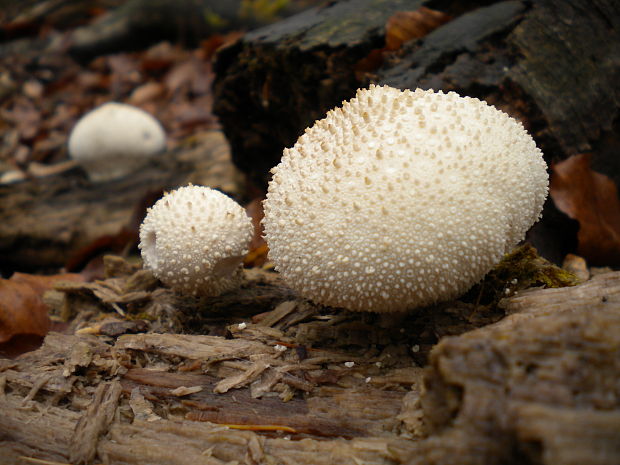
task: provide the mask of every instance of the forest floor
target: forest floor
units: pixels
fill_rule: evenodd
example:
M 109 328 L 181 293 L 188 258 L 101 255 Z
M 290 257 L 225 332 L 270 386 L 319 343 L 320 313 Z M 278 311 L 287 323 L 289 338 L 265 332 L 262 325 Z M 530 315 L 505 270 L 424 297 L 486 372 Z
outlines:
M 528 246 L 519 248 L 462 298 L 400 316 L 358 313 L 316 305 L 297 296 L 282 283 L 268 260 L 259 227 L 261 191 L 247 184 L 233 164 L 213 108 L 211 59 L 217 48 L 238 38 L 243 31 L 220 32 L 189 49 L 162 41 L 140 51 L 109 53 L 83 63 L 67 54 L 75 22 L 57 30 L 39 17 L 10 17 L 3 31 L 8 39 L 0 45 L 0 215 L 0 464 L 119 463 L 195 464 L 264 463 L 438 464 L 461 463 L 620 464 L 618 390 L 620 367 L 620 273 L 608 267 L 590 267 L 581 257 L 570 255 L 561 268 L 546 261 Z M 191 182 L 217 187 L 244 203 L 257 228 L 240 289 L 215 298 L 182 297 L 166 288 L 141 266 L 137 253 L 137 230 L 146 209 L 164 190 Z M 80 115 L 107 101 L 122 101 L 141 107 L 161 120 L 168 136 L 167 152 L 152 166 L 131 178 L 95 187 L 68 157 L 65 141 Z M 578 209 L 591 215 L 612 187 L 607 184 Z M 580 169 L 567 176 L 569 186 L 595 175 Z

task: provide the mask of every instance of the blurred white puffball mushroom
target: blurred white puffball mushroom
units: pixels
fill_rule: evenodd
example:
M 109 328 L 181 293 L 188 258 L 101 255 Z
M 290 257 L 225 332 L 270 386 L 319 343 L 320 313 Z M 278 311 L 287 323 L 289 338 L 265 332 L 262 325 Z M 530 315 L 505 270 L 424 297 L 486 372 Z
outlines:
M 111 102 L 99 106 L 82 117 L 73 128 L 69 138 L 68 147 L 71 158 L 83 167 L 92 181 L 99 182 L 121 178 L 135 171 L 146 164 L 150 157 L 165 150 L 166 136 L 161 124 L 150 114 L 136 107 L 126 104 Z
M 420 90 L 404 91 L 388 87 L 373 86 L 357 92 L 356 97 L 333 110 L 303 134 L 292 149 L 286 149 L 269 185 L 263 224 L 271 258 L 286 283 L 302 295 L 318 303 L 353 310 L 383 312 L 403 311 L 457 297 L 474 285 L 510 250 L 524 237 L 525 233 L 539 217 L 548 192 L 548 176 L 542 154 L 521 124 L 504 113 L 475 98 L 461 97 L 456 94 Z
M 240 284 L 242 259 L 247 253 L 246 249 L 253 234 L 253 226 L 244 209 L 232 199 L 220 192 L 207 187 L 190 185 L 168 193 L 148 209 L 146 217 L 140 228 L 140 248 L 145 267 L 151 270 L 156 277 L 169 287 L 183 294 L 207 296 L 215 296 L 232 289 Z

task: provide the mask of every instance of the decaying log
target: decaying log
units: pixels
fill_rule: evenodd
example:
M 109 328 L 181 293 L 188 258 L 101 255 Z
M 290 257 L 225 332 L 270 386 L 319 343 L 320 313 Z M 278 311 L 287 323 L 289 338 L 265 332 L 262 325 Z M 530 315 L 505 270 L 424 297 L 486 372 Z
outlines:
M 422 400 L 426 424 L 434 435 L 419 445 L 423 451 L 433 450 L 436 464 L 452 464 L 455 452 L 468 464 L 511 463 L 518 457 L 522 463 L 565 464 L 589 463 L 594 464 L 618 463 L 620 459 L 620 399 L 617 394 L 620 369 L 620 273 L 609 273 L 572 289 L 527 291 L 504 302 L 504 306 L 511 315 L 498 322 L 457 337 L 443 339 L 433 350 L 429 369 L 425 377 L 426 393 Z M 411 463 L 427 463 L 423 457 Z
M 268 169 L 279 161 L 283 148 L 292 145 L 303 130 L 343 100 L 352 97 L 356 88 L 373 82 L 411 89 L 418 87 L 449 90 L 484 99 L 523 121 L 550 160 L 585 151 L 594 151 L 594 165 L 620 182 L 617 159 L 618 108 L 620 104 L 620 10 L 617 2 L 610 0 L 564 2 L 560 0 L 481 2 L 469 2 L 469 11 L 459 2 L 410 1 L 405 3 L 349 0 L 332 4 L 320 10 L 310 11 L 253 32 L 219 54 L 216 67 L 215 106 L 233 150 L 233 161 L 262 185 L 268 178 Z M 383 47 L 386 19 L 396 10 L 417 10 L 423 5 L 444 11 L 455 18 L 418 40 L 410 41 L 382 67 L 371 73 L 361 74 L 355 65 L 373 49 Z
M 80 171 L 76 170 L 49 177 L 28 180 L 14 184 L 0 185 L 0 271 L 9 272 L 16 269 L 24 271 L 66 265 L 75 253 L 99 240 L 107 239 L 114 250 L 114 237 L 118 237 L 121 249 L 135 238 L 137 227 L 146 207 L 153 203 L 165 191 L 191 182 L 211 186 L 232 194 L 239 194 L 241 181 L 237 172 L 230 162 L 227 144 L 218 130 L 195 135 L 191 144 L 160 157 L 149 167 L 122 179 L 98 184 L 89 182 Z
M 216 79 L 214 86 L 214 110 L 219 116 L 232 149 L 233 160 L 237 166 L 261 184 L 265 183 L 267 171 L 279 161 L 283 147 L 291 146 L 304 129 L 323 116 L 327 110 L 352 96 L 359 83 L 355 75 L 356 64 L 372 50 L 383 47 L 386 21 L 397 11 L 416 9 L 424 3 L 420 0 L 344 0 L 305 12 L 269 26 L 249 33 L 238 42 L 220 52 L 215 65 Z
M 316 463 L 317 457 L 354 457 L 365 463 L 387 464 L 402 460 L 410 446 L 408 440 L 391 434 L 397 429 L 402 400 L 411 384 L 420 382 L 421 369 L 413 368 L 410 375 L 388 369 L 383 371 L 392 388 L 385 390 L 381 375 L 370 385 L 356 370 L 342 365 L 348 355 L 321 351 L 304 361 L 280 363 L 283 352 L 272 343 L 217 337 L 150 334 L 121 336 L 112 347 L 91 336 L 67 336 L 51 333 L 42 348 L 13 362 L 7 360 L 1 367 L 4 386 L 0 406 L 5 414 L 0 420 L 0 463 L 10 463 L 17 455 L 66 462 L 89 463 L 95 447 L 100 458 L 116 463 L 185 463 L 190 456 L 194 463 L 225 463 L 233 459 L 248 463 L 260 462 L 259 457 L 274 457 L 275 462 Z M 248 379 L 225 393 L 217 393 L 217 383 L 224 379 L 236 379 L 238 374 L 259 364 L 283 376 L 279 378 Z M 329 380 L 337 380 L 339 371 L 341 385 L 318 385 L 300 378 L 298 382 L 289 382 L 301 371 L 317 372 L 327 364 L 338 364 Z M 270 393 L 276 382 L 297 389 L 305 385 L 312 394 L 307 398 L 296 396 L 285 402 Z M 84 369 L 84 376 L 78 383 L 66 367 L 75 352 L 88 353 L 91 361 Z M 113 399 L 118 400 L 119 386 L 124 394 L 112 416 L 109 407 Z M 63 416 L 59 403 L 71 409 L 70 424 Z M 267 380 L 264 392 L 258 392 L 257 385 Z M 110 383 L 99 381 L 110 377 L 121 379 Z M 269 364 L 257 362 L 259 357 L 267 357 Z M 134 360 L 146 368 L 131 368 Z
M 479 464 L 522 463 L 564 465 L 583 463 L 616 465 L 619 459 L 620 402 L 617 395 L 617 381 L 620 376 L 620 272 L 600 275 L 576 287 L 523 291 L 501 302 L 508 316 L 495 323 L 479 320 L 479 330 L 456 325 L 461 317 L 476 318 L 456 303 L 431 309 L 443 318 L 417 320 L 417 331 L 428 329 L 458 336 L 445 337 L 433 348 L 427 369 L 415 363 L 416 335 L 408 319 L 374 319 L 370 315 L 319 308 L 290 296 L 271 301 L 271 310 L 260 314 L 219 302 L 209 317 L 209 300 L 166 300 L 180 312 L 203 313 L 202 319 L 175 319 L 205 325 L 185 329 L 199 331 L 220 325 L 220 335 L 142 333 L 109 335 L 98 313 L 69 328 L 79 335 L 48 334 L 43 347 L 13 360 L 0 360 L 0 464 L 29 463 L 38 459 L 65 463 L 158 464 L 291 463 L 446 464 L 450 463 Z M 148 298 L 133 302 L 123 311 L 146 318 L 143 330 L 166 327 L 166 313 L 149 313 L 149 303 L 163 296 L 162 289 L 154 289 Z M 110 293 L 96 294 L 91 283 L 81 290 L 71 284 L 67 298 L 97 299 L 103 307 L 113 300 Z M 122 289 L 128 280 L 141 281 L 133 274 L 100 282 L 106 289 Z M 343 337 L 353 328 L 362 332 L 360 337 Z M 266 294 L 278 288 L 275 280 L 267 288 Z M 251 280 L 243 286 L 259 292 Z M 332 335 L 324 337 L 327 321 Z

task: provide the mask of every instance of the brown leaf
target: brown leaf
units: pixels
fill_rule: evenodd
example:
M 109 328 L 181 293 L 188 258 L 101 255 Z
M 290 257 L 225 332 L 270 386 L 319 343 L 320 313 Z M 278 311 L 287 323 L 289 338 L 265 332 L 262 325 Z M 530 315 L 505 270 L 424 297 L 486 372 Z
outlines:
M 369 54 L 357 62 L 355 66 L 356 77 L 360 80 L 365 80 L 365 74 L 376 70 L 383 64 L 385 52 L 392 52 L 397 50 L 406 42 L 410 40 L 423 37 L 446 22 L 450 21 L 452 17 L 444 13 L 421 6 L 418 10 L 397 12 L 389 18 L 386 24 L 385 41 L 385 46 L 380 49 L 372 49 Z
M 162 73 L 170 69 L 171 66 L 180 61 L 184 61 L 187 59 L 188 53 L 183 49 L 168 42 L 161 42 L 148 49 L 145 53 L 141 55 L 141 70 L 148 75 L 151 75 L 155 73 Z
M 190 90 L 195 94 L 201 95 L 209 92 L 212 78 L 208 64 L 194 58 L 191 58 L 176 65 L 168 72 L 164 79 L 164 83 L 170 95 L 174 95 L 183 89 Z
M 452 17 L 442 12 L 430 9 L 422 6 L 419 10 L 398 12 L 389 18 L 386 27 L 386 49 L 393 51 L 398 49 L 407 41 L 418 38 L 422 38 L 443 24 L 451 20 Z
M 162 84 L 155 82 L 150 81 L 136 88 L 129 97 L 128 102 L 134 105 L 141 105 L 146 102 L 154 100 L 164 95 L 165 91 L 165 87 Z
M 8 341 L 3 343 L 0 342 L 0 358 L 4 358 L 13 359 L 22 354 L 28 352 L 35 350 L 40 347 L 45 337 L 31 334 L 20 334 L 13 337 Z
M 50 276 L 41 276 L 18 273 L 14 273 L 10 279 L 0 279 L 0 343 L 5 342 L 16 335 L 25 334 L 44 336 L 50 328 L 50 320 L 48 316 L 48 307 L 43 303 L 42 296 L 44 292 L 52 288 L 55 283 L 61 281 L 84 281 L 83 277 L 78 274 L 62 274 Z
M 620 264 L 620 202 L 616 185 L 610 178 L 594 171 L 590 168 L 591 154 L 578 154 L 558 163 L 552 164 L 552 173 L 550 187 L 550 194 L 556 206 L 570 217 L 578 221 L 580 225 L 578 236 L 578 253 L 594 265 L 615 265 Z
M 11 109 L 5 111 L 3 116 L 10 122 L 15 123 L 21 139 L 24 140 L 33 140 L 41 128 L 41 113 L 40 111 L 33 102 L 25 98 L 21 98 L 17 97 L 15 103 Z
M 39 99 L 43 96 L 44 90 L 44 86 L 37 80 L 32 79 L 27 81 L 23 84 L 22 88 L 24 95 L 32 99 Z
M 205 40 L 201 42 L 200 47 L 202 53 L 201 58 L 208 61 L 212 59 L 218 49 L 222 47 L 230 45 L 243 36 L 243 32 L 239 31 L 233 31 L 226 34 L 221 35 L 215 34 L 211 36 Z
M 263 228 L 261 222 L 264 216 L 262 198 L 258 198 L 251 201 L 246 207 L 246 213 L 251 218 L 254 229 L 254 234 L 249 245 L 249 252 L 244 260 L 244 266 L 249 267 L 261 267 L 267 260 L 268 248 L 263 236 Z
M 587 266 L 586 260 L 582 257 L 570 253 L 565 256 L 562 264 L 562 268 L 572 273 L 582 282 L 587 281 L 590 277 L 590 272 Z
M 170 107 L 168 115 L 171 117 L 173 128 L 193 128 L 209 123 L 213 124 L 214 120 L 214 116 L 209 110 L 207 106 L 198 104 L 199 99 L 197 99 L 193 102 L 185 102 L 179 103 Z

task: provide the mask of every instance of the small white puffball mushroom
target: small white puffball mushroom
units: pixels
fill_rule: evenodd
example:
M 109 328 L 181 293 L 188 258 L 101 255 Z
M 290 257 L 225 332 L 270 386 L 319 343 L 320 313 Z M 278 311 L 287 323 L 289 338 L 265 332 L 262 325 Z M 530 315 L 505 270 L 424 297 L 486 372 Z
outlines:
M 83 167 L 93 182 L 101 182 L 123 177 L 145 165 L 152 156 L 165 150 L 166 138 L 165 133 L 160 123 L 150 114 L 136 107 L 126 104 L 111 102 L 100 106 L 85 115 L 77 122 L 70 135 L 68 145 L 70 156 Z
M 539 217 L 548 191 L 548 176 L 542 154 L 521 124 L 504 113 L 475 98 L 461 97 L 454 93 L 400 90 L 388 87 L 371 86 L 330 112 L 302 135 L 292 149 L 286 149 L 269 185 L 263 224 L 271 258 L 284 281 L 301 295 L 321 304 L 353 310 L 381 312 L 403 311 L 458 297 L 481 279 L 511 248 L 524 238 L 525 233 Z
M 232 199 L 220 192 L 207 187 L 190 185 L 166 194 L 148 209 L 145 219 L 140 228 L 140 248 L 145 267 L 151 270 L 158 279 L 171 288 L 182 294 L 206 296 L 215 296 L 232 289 L 239 285 L 241 277 L 241 262 L 247 253 L 246 249 L 253 234 L 253 226 L 244 209 Z

